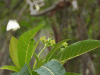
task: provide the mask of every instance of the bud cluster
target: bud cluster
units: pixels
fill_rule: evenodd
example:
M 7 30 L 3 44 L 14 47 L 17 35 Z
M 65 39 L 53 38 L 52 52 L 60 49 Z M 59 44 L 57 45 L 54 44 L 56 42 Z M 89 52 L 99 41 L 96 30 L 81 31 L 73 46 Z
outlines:
M 45 39 L 45 35 L 44 37 L 41 37 L 40 39 L 47 47 L 52 46 L 52 48 L 55 44 L 55 40 L 50 39 L 52 38 Z
M 54 39 L 53 41 L 51 38 L 45 39 L 45 35 L 44 37 L 41 37 L 40 39 L 46 46 L 47 47 L 53 46 L 52 47 L 56 44 Z M 68 45 L 65 41 L 61 46 L 60 48 L 64 48 L 68 46 Z

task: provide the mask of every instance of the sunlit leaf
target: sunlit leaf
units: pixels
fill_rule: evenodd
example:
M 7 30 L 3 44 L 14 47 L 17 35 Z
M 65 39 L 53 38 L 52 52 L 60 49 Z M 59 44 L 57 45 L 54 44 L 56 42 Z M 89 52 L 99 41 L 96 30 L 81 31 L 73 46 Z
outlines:
M 33 29 L 27 32 L 26 32 L 20 36 L 18 41 L 18 58 L 19 58 L 19 64 L 21 65 L 22 68 L 25 63 L 28 64 L 32 55 L 29 55 L 32 52 L 33 53 L 33 49 L 32 49 L 34 47 L 34 45 L 30 47 L 31 44 L 33 44 L 33 42 L 31 42 L 31 40 L 34 36 L 43 27 L 43 25 L 42 26 L 38 26 L 38 27 L 33 28 Z M 31 48 L 31 47 L 33 47 Z M 28 60 L 29 59 L 29 60 Z
M 15 71 L 15 72 L 19 72 L 21 70 L 15 66 L 9 66 L 7 65 L 0 68 L 1 69 L 5 69 Z
M 18 53 L 17 46 L 18 40 L 16 38 L 12 36 L 9 47 L 10 57 L 11 55 L 12 60 L 16 66 L 20 68 L 18 57 Z
M 80 41 L 70 45 L 63 50 L 58 53 L 55 58 L 55 59 L 59 59 L 58 60 L 62 62 L 60 63 L 64 64 L 66 61 L 81 55 L 92 50 L 97 48 L 100 47 L 100 41 L 98 40 L 90 40 L 92 39 L 88 40 Z

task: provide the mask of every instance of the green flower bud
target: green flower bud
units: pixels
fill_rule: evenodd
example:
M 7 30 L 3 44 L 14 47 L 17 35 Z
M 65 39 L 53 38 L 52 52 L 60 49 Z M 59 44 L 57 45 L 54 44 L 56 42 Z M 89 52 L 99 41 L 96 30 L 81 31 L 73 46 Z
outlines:
M 51 40 L 50 43 L 51 44 L 55 44 L 55 40 Z
M 69 45 L 65 42 L 64 42 L 61 47 L 62 48 L 64 48 L 68 46 Z
M 45 37 L 46 36 L 40 38 L 41 41 L 45 40 Z

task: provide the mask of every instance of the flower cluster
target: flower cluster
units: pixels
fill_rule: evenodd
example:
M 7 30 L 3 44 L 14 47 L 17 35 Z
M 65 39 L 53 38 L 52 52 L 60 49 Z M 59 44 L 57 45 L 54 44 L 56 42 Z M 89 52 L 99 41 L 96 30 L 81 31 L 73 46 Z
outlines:
M 55 40 L 50 39 L 52 38 L 45 39 L 45 35 L 44 37 L 41 37 L 40 39 L 47 47 L 52 46 L 52 48 L 55 44 Z
M 52 47 L 56 44 L 54 39 L 53 41 L 51 38 L 45 39 L 45 35 L 44 37 L 41 37 L 40 39 L 46 46 L 47 47 L 52 46 Z M 60 48 L 64 48 L 68 46 L 68 45 L 65 41 L 61 46 Z

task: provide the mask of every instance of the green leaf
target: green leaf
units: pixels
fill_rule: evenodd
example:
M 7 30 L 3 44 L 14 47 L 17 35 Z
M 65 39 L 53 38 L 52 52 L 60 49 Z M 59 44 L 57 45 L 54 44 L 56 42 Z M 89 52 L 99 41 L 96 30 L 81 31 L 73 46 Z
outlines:
M 25 64 L 22 69 L 21 69 L 19 73 L 15 72 L 17 73 L 10 74 L 13 75 L 31 75 L 29 71 L 30 71 L 29 66 L 26 64 Z
M 35 45 L 34 46 L 34 41 L 32 41 L 30 42 L 29 49 L 31 49 L 31 52 L 28 52 L 27 56 L 28 54 L 28 57 L 32 57 L 34 53 L 35 56 L 37 54 L 34 52 L 37 47 L 37 45 L 38 45 L 40 40 L 39 39 Z M 31 59 L 32 58 L 28 58 L 27 60 L 27 64 L 29 64 L 29 63 Z M 36 57 L 38 63 L 39 60 L 38 57 L 37 59 Z
M 66 71 L 65 75 L 83 75 L 81 74 L 73 73 L 67 72 Z
M 34 56 L 38 63 L 39 59 L 36 53 L 34 53 Z
M 27 65 L 29 62 L 32 55 L 30 55 L 31 54 L 31 51 L 33 53 L 33 48 L 34 46 L 32 46 L 33 45 L 33 42 L 31 42 L 31 40 L 34 36 L 43 27 L 43 25 L 42 26 L 35 27 L 35 28 L 27 32 L 26 32 L 20 36 L 18 41 L 18 58 L 19 58 L 19 63 L 22 68 L 26 62 Z M 30 46 L 30 45 L 32 45 Z M 31 48 L 32 47 L 32 48 Z
M 34 53 L 34 56 L 38 63 L 39 59 L 36 53 L 34 52 L 38 45 L 40 40 L 39 39 L 35 45 L 34 45 L 33 49 L 34 49 L 32 53 L 33 55 Z
M 33 53 L 35 49 L 34 50 L 34 45 L 35 41 L 34 40 L 30 42 L 29 49 L 27 49 L 31 51 L 29 52 L 27 52 L 28 57 L 27 55 L 27 58 L 29 59 L 26 60 L 28 65 L 32 57 Z
M 33 71 L 32 70 L 32 75 L 39 75 L 37 72 Z
M 34 71 L 41 75 L 65 75 L 65 69 L 64 68 L 57 60 L 53 59 L 47 63 L 39 68 L 35 70 Z
M 57 60 L 61 61 L 62 65 L 63 64 L 68 60 L 76 57 L 90 51 L 96 48 L 100 47 L 100 41 L 98 40 L 90 40 L 92 39 L 88 40 L 80 41 L 70 45 L 63 50 L 58 53 L 55 58 L 55 59 L 59 59 Z
M 19 73 L 19 75 L 31 75 L 30 72 L 29 66 L 26 64 L 25 64 Z
M 11 70 L 17 72 L 21 71 L 20 70 L 18 67 L 14 66 L 9 66 L 7 65 L 0 68 L 0 69 L 4 69 Z
M 53 58 L 54 58 L 56 54 L 59 50 L 58 48 L 66 41 L 70 40 L 69 39 L 65 39 L 67 40 L 64 40 L 54 45 L 54 48 L 52 48 L 46 57 L 45 61 L 43 62 L 47 63 L 49 61 Z
M 17 45 L 18 41 L 15 37 L 12 36 L 10 43 L 9 49 L 10 55 L 12 59 L 12 60 L 17 67 L 20 68 L 18 57 Z

